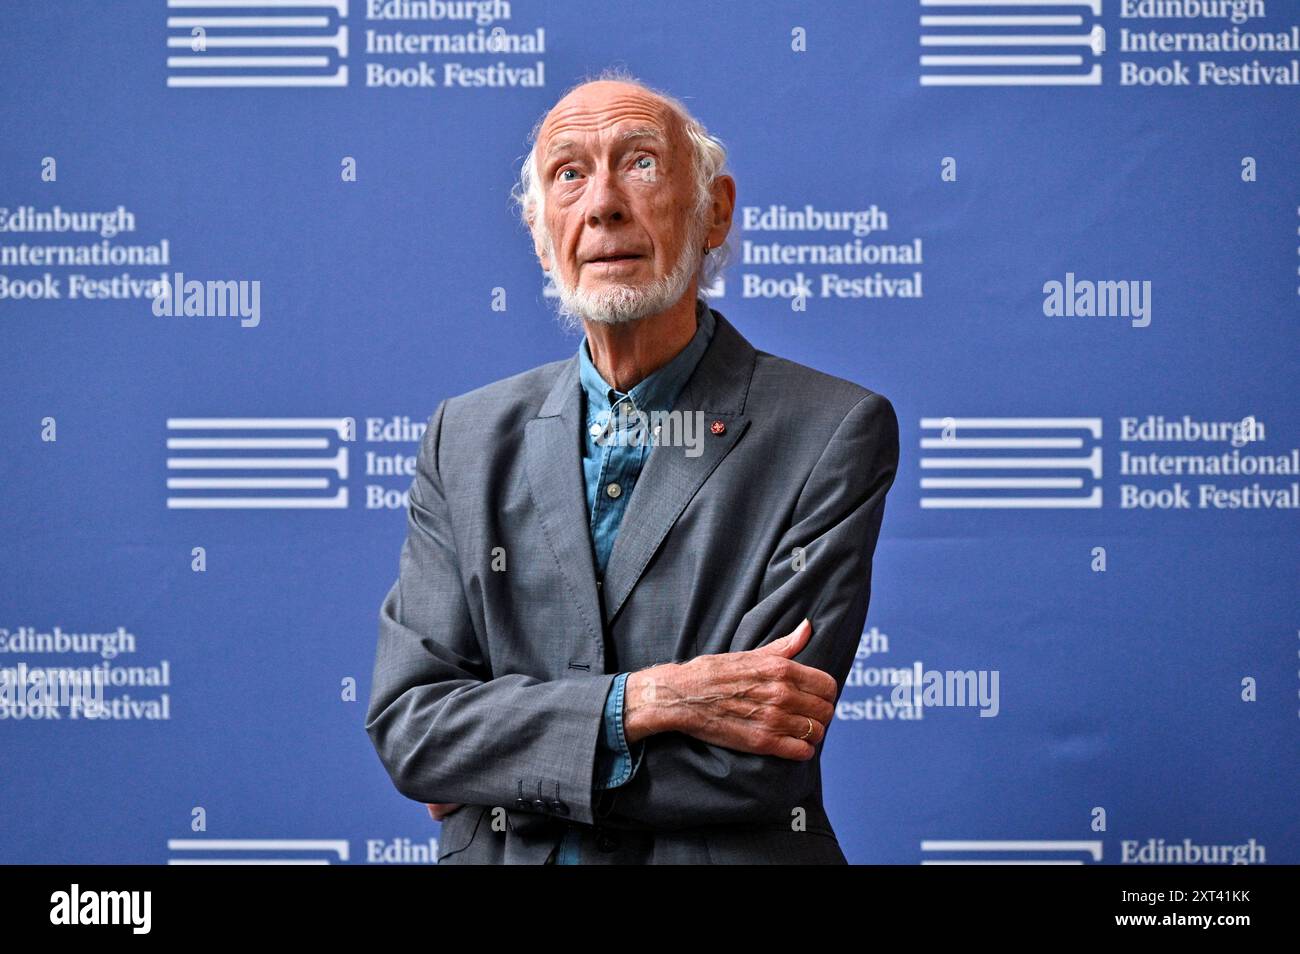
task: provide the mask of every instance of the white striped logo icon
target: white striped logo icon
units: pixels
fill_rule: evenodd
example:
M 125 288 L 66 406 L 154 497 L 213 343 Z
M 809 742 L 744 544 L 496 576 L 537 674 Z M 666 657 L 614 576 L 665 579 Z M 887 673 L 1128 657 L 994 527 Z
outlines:
M 1097 61 L 1105 49 L 1105 32 L 1099 22 L 1102 0 L 920 0 L 921 86 L 1099 86 L 1102 81 L 1102 67 Z
M 168 0 L 167 79 L 168 87 L 346 87 L 348 80 L 348 28 L 343 22 L 348 17 L 348 0 Z
M 1089 862 L 1100 863 L 1103 855 L 1102 841 L 1038 840 L 922 840 L 922 865 L 1082 865 Z
M 167 420 L 168 509 L 339 509 L 347 507 L 348 449 L 345 443 L 352 438 L 353 421 L 346 418 L 171 418 Z
M 168 865 L 328 865 L 349 860 L 349 844 L 347 840 L 237 839 L 170 839 L 168 843 Z
M 1098 508 L 1102 507 L 1102 453 L 1100 445 L 1102 422 L 1100 418 L 959 418 L 922 418 L 921 423 L 921 507 L 927 509 L 1011 509 Z

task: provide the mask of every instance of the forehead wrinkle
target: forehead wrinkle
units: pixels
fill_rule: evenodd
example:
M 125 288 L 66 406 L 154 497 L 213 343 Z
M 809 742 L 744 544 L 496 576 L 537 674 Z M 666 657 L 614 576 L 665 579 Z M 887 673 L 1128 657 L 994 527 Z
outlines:
M 551 142 L 546 151 L 546 155 L 549 156 L 563 149 L 575 146 L 574 141 L 567 139 L 562 139 Z
M 614 141 L 620 144 L 639 139 L 648 139 L 664 147 L 669 145 L 668 139 L 658 127 L 652 126 L 635 126 L 619 132 Z M 576 148 L 578 144 L 573 140 L 565 138 L 552 140 L 545 152 L 545 156 L 549 158 L 555 154 L 568 148 Z
M 639 126 L 624 130 L 618 135 L 617 140 L 621 142 L 642 138 L 652 139 L 662 144 L 667 144 L 667 138 L 658 127 L 650 126 Z
M 549 140 L 563 131 L 572 130 L 576 132 L 598 132 L 620 122 L 637 121 L 646 127 L 661 130 L 660 135 L 667 141 L 672 124 L 673 112 L 661 101 L 632 93 L 625 93 L 597 106 L 584 102 L 585 97 L 579 97 L 576 102 L 557 104 L 545 121 L 539 139 Z

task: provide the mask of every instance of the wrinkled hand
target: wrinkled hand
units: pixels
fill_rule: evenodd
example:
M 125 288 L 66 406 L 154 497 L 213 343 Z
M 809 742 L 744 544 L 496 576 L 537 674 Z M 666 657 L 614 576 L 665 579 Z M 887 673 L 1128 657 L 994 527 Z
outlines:
M 822 671 L 793 661 L 792 657 L 805 647 L 813 630 L 807 618 L 788 635 L 754 650 L 700 656 L 685 663 L 658 666 L 632 673 L 625 684 L 625 734 L 630 743 L 658 732 L 675 731 L 733 750 L 805 761 L 812 758 L 832 719 L 838 687 L 834 678 Z
M 463 807 L 462 803 L 425 803 L 431 817 L 436 821 L 440 822 L 455 811 Z

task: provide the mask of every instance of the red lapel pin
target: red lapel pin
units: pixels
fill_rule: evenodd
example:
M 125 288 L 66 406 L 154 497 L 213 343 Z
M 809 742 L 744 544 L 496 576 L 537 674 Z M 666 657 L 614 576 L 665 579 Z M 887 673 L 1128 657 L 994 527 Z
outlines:
M 726 432 L 726 426 L 724 422 L 720 420 L 715 420 L 711 425 L 711 432 L 715 435 L 720 435 Z

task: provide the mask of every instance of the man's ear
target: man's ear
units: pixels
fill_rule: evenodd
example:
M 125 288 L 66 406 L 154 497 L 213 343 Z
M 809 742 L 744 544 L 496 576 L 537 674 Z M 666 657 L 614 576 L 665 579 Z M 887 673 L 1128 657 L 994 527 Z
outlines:
M 706 236 L 707 243 L 710 248 L 716 248 L 724 243 L 730 231 L 734 212 L 736 191 L 734 179 L 728 175 L 717 176 L 712 185 L 712 202 L 709 221 L 710 226 Z
M 543 271 L 549 272 L 552 267 L 552 263 L 546 252 L 545 243 L 541 237 L 540 230 L 538 229 L 534 213 L 528 216 L 528 224 L 533 241 L 536 255 Z

